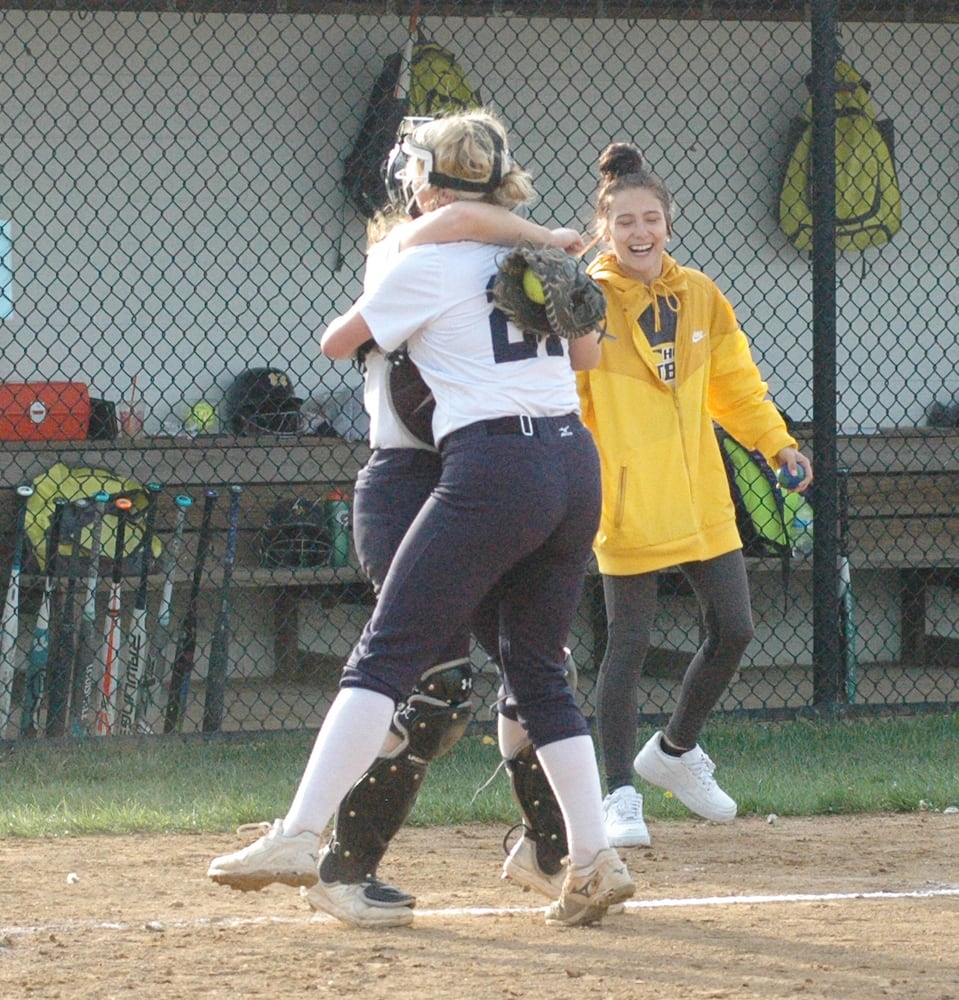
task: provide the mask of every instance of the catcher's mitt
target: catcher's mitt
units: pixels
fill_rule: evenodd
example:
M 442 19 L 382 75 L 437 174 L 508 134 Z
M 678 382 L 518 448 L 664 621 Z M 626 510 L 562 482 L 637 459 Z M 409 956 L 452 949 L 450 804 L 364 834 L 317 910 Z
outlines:
M 538 249 L 527 246 L 520 246 L 508 253 L 501 263 L 491 289 L 493 302 L 514 324 L 525 332 L 541 336 L 554 334 L 567 339 L 576 339 L 594 330 L 602 328 L 606 307 L 605 298 L 600 287 L 586 272 L 584 263 L 560 249 Z M 528 268 L 542 287 L 542 305 L 530 298 L 523 284 Z

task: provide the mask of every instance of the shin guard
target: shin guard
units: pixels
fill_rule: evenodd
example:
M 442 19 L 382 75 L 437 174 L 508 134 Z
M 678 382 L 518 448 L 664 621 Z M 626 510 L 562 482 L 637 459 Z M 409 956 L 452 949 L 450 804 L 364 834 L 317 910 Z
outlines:
M 453 746 L 466 730 L 471 717 L 472 676 L 469 660 L 464 659 L 441 664 L 424 673 L 406 703 L 398 706 L 392 724 L 392 732 L 399 744 L 378 758 L 344 798 L 336 812 L 330 848 L 322 863 L 321 876 L 328 882 L 354 883 L 375 874 L 389 844 L 412 810 L 430 763 Z
M 511 758 L 505 761 L 513 793 L 524 818 L 525 833 L 536 845 L 537 862 L 544 873 L 551 875 L 559 871 L 562 860 L 569 852 L 564 818 L 553 790 L 531 744 L 526 744 Z

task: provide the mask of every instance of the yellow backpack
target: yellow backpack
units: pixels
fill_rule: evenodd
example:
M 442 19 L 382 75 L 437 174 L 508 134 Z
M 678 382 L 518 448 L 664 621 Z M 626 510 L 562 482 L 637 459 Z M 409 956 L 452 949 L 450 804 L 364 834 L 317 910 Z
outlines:
M 47 533 L 51 523 L 56 499 L 61 497 L 71 501 L 83 498 L 92 500 L 95 494 L 102 491 L 110 495 L 111 501 L 127 496 L 132 502 L 125 529 L 123 551 L 123 573 L 137 573 L 142 563 L 146 511 L 150 503 L 147 491 L 137 482 L 107 470 L 82 467 L 70 467 L 63 463 L 57 463 L 33 480 L 34 494 L 27 502 L 25 530 L 32 547 L 33 560 L 41 573 L 46 570 Z M 108 504 L 101 527 L 101 572 L 108 572 L 116 555 L 117 516 Z M 91 550 L 93 513 L 92 504 L 79 517 L 76 525 L 78 547 L 81 558 Z M 163 552 L 161 541 L 154 535 L 151 547 L 154 560 Z M 66 546 L 60 546 L 63 555 L 71 554 Z
M 431 41 L 421 40 L 414 45 L 411 65 L 408 114 L 418 116 L 434 116 L 458 112 L 480 106 L 482 102 L 479 92 L 473 88 L 465 71 L 450 51 Z
M 840 59 L 836 64 L 835 170 L 836 174 L 836 246 L 839 251 L 860 251 L 885 244 L 899 231 L 901 223 L 901 197 L 893 155 L 893 126 L 890 120 L 878 120 L 869 97 L 870 86 L 852 66 Z M 804 115 L 794 119 L 787 142 L 787 157 L 779 195 L 779 219 L 782 229 L 798 249 L 808 251 L 812 248 L 811 165 L 812 99 L 806 103 Z
M 383 174 L 385 162 L 396 140 L 397 130 L 404 116 L 432 117 L 483 106 L 480 91 L 472 86 L 466 72 L 449 50 L 430 40 L 420 32 L 407 49 L 389 56 L 374 83 L 357 139 L 344 164 L 343 186 L 354 207 L 367 219 L 386 207 L 388 200 Z M 398 99 L 397 93 L 407 54 L 409 58 L 408 96 Z

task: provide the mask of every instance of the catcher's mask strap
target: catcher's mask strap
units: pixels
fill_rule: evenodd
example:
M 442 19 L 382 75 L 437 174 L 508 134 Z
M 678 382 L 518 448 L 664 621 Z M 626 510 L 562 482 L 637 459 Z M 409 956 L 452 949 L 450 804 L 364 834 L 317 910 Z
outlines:
M 491 176 L 487 181 L 472 181 L 435 171 L 434 166 L 433 151 L 427 147 L 415 143 L 411 137 L 404 137 L 401 148 L 407 157 L 414 157 L 424 162 L 427 182 L 432 186 L 473 193 L 492 193 L 499 187 L 505 172 L 509 169 L 509 156 L 500 137 L 495 131 L 488 129 L 494 152 Z

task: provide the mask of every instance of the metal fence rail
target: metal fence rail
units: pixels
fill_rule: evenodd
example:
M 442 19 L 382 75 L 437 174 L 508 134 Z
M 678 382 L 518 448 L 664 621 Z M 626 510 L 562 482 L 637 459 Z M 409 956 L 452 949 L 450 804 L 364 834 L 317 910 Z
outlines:
M 16 511 L 13 489 L 63 462 L 163 485 L 157 522 L 164 553 L 171 551 L 177 494 L 192 498 L 173 578 L 169 655 L 161 657 L 140 725 L 161 732 L 171 691 L 168 665 L 190 601 L 205 491 L 220 493 L 198 593 L 196 650 L 176 731 L 203 729 L 206 672 L 223 579 L 229 486 L 245 486 L 232 584 L 233 629 L 221 723 L 227 731 L 315 726 L 329 703 L 340 667 L 369 613 L 372 594 L 355 565 L 273 566 L 261 555 L 261 529 L 276 504 L 307 501 L 322 536 L 329 495 L 349 490 L 367 454 L 358 369 L 320 357 L 318 336 L 360 294 L 366 246 L 365 220 L 345 197 L 343 163 L 356 141 L 374 78 L 408 35 L 408 3 L 4 3 L 0 8 L 0 426 L 0 534 L 9 573 Z M 806 80 L 824 43 L 801 3 L 500 2 L 455 4 L 420 3 L 418 30 L 449 50 L 510 128 L 515 156 L 535 177 L 534 221 L 590 229 L 601 149 L 615 139 L 636 142 L 679 203 L 671 254 L 711 275 L 732 300 L 771 392 L 826 477 L 814 528 L 829 544 L 794 559 L 786 591 L 776 562 L 750 561 L 757 636 L 719 710 L 772 716 L 850 704 L 864 711 L 923 709 L 959 704 L 959 514 L 959 341 L 954 332 L 959 273 L 956 203 L 955 67 L 959 64 L 959 24 L 947 3 L 814 4 L 834 19 L 841 57 L 869 81 L 872 106 L 889 129 L 902 201 L 901 227 L 885 245 L 835 254 L 834 305 L 823 314 L 811 253 L 795 246 L 780 223 L 780 195 L 791 135 L 811 96 Z M 695 600 L 667 573 L 641 704 L 649 717 L 668 712 L 700 633 Z M 0 738 L 59 734 L 43 698 L 32 731 L 19 725 L 30 682 L 30 648 L 46 579 L 34 556 L 25 567 L 10 679 L 0 678 L 11 718 Z M 260 367 L 287 377 L 299 414 L 294 425 L 238 433 L 230 419 L 230 390 L 245 372 Z M 580 693 L 590 711 L 605 629 L 600 586 L 591 576 L 570 644 L 580 668 Z M 37 385 L 82 384 L 96 402 L 78 430 L 62 386 L 41 399 Z M 147 614 L 155 638 L 167 565 L 162 557 L 149 575 Z M 855 615 L 846 629 L 837 590 L 844 555 Z M 496 678 L 476 650 L 480 702 L 492 701 Z M 129 627 L 138 578 L 127 566 L 121 622 Z M 97 630 L 106 615 L 108 571 L 97 588 Z M 54 592 L 54 632 L 69 581 L 61 573 Z

